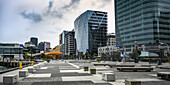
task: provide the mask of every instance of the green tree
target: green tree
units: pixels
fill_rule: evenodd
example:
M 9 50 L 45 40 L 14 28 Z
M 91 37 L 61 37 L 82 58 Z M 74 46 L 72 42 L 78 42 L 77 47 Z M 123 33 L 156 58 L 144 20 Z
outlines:
M 42 58 L 46 58 L 45 54 L 43 53 L 41 53 L 40 57 Z
M 93 55 L 94 56 L 98 56 L 95 52 Z
M 84 59 L 85 58 L 85 54 L 82 54 L 82 58 Z
M 137 48 L 138 55 L 141 55 L 141 50 Z M 136 51 L 134 50 L 134 48 L 132 52 Z
M 97 61 L 100 62 L 101 62 L 101 58 L 97 58 Z
M 92 56 L 89 54 L 86 55 L 91 59 L 92 59 Z

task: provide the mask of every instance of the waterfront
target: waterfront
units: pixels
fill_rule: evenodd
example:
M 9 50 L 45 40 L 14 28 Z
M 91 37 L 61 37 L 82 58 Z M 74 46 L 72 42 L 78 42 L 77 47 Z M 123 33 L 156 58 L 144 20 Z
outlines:
M 11 67 L 0 66 L 0 71 L 5 70 L 11 68 Z

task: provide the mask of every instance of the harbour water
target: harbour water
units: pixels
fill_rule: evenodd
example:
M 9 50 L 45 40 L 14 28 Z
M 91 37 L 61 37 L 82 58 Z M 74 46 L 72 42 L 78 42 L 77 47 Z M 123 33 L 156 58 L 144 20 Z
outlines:
M 11 67 L 0 66 L 0 71 L 5 70 L 10 68 Z

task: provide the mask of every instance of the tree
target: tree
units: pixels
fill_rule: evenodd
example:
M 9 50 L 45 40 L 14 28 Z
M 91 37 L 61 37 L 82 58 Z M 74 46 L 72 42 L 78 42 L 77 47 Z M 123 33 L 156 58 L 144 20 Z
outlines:
M 93 55 L 94 56 L 98 56 L 95 52 Z
M 43 53 L 41 53 L 40 57 L 42 58 L 46 58 L 45 54 Z
M 82 58 L 84 59 L 85 58 L 85 54 L 82 54 Z
M 86 55 L 91 59 L 93 57 L 89 54 Z
M 104 53 L 102 53 L 102 57 L 105 61 L 106 57 L 106 54 Z
M 141 55 L 141 50 L 137 48 L 138 55 Z M 134 48 L 132 52 L 136 51 L 134 50 Z
M 28 59 L 28 58 L 33 59 L 34 57 L 27 54 L 31 54 L 32 56 L 33 52 L 32 51 L 28 51 L 30 52 L 25 53 L 25 58 Z

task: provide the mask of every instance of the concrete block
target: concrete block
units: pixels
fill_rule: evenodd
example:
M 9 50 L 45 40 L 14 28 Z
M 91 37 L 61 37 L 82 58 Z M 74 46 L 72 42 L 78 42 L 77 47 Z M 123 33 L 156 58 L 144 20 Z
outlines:
M 34 68 L 28 68 L 28 73 L 31 73 L 35 72 Z
M 88 71 L 88 67 L 86 65 L 84 68 L 84 71 Z
M 36 70 L 39 69 L 37 65 L 35 65 L 32 67 Z
M 102 73 L 102 79 L 106 81 L 115 81 L 115 74 L 113 73 Z
M 22 71 L 19 71 L 19 77 L 27 77 L 28 75 L 28 71 L 24 70 L 20 70 Z
M 90 74 L 96 74 L 96 68 L 90 68 Z
M 141 81 L 140 80 L 130 79 L 126 79 L 125 81 L 125 85 L 141 85 Z
M 169 83 L 167 81 L 161 80 L 160 79 L 147 79 L 146 77 L 145 79 L 127 79 L 125 80 L 125 85 L 167 85 L 166 83 Z M 169 85 L 169 84 L 168 85 Z
M 5 75 L 7 76 L 3 76 L 3 83 L 6 84 L 13 84 L 17 82 L 18 80 L 18 75 Z

